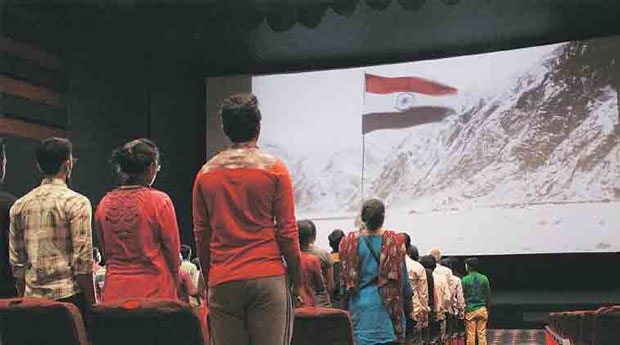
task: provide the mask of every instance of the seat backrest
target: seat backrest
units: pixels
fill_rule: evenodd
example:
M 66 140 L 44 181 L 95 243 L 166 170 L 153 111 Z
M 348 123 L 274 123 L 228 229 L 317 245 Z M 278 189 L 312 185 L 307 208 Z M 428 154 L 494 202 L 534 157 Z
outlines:
M 620 305 L 616 306 L 604 307 L 596 311 L 594 322 L 593 338 L 592 345 L 599 345 L 620 344 Z
M 593 337 L 594 323 L 596 311 L 583 311 L 579 313 L 580 319 L 581 317 L 580 324 L 580 330 L 578 338 L 576 340 L 575 345 L 591 345 Z
M 15 298 L 11 299 L 0 300 L 0 332 L 2 332 L 2 339 L 5 344 L 18 345 L 24 344 L 53 345 L 59 344 L 76 345 L 87 345 L 87 337 L 82 316 L 77 308 L 71 304 L 35 298 Z
M 132 299 L 118 302 L 98 304 L 93 306 L 91 314 L 91 336 L 93 345 L 134 345 L 138 344 L 165 345 L 204 345 L 205 343 L 200 319 L 188 305 L 179 301 L 169 300 L 139 299 Z
M 352 323 L 349 314 L 345 311 L 339 309 L 312 307 L 307 307 L 303 308 L 299 308 L 295 310 L 295 321 L 293 331 L 292 345 L 354 345 Z

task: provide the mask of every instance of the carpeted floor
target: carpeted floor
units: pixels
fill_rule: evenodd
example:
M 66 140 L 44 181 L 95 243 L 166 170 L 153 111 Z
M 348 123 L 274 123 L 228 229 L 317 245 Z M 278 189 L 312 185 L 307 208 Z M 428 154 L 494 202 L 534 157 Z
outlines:
M 488 345 L 544 345 L 544 330 L 507 330 L 500 329 L 496 330 L 489 330 L 487 333 L 487 339 Z

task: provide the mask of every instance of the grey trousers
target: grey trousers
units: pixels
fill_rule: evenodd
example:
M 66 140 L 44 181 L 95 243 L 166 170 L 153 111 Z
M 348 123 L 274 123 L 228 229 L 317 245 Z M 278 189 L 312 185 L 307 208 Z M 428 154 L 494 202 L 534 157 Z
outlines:
M 211 344 L 216 345 L 289 345 L 292 338 L 292 329 L 294 318 L 294 312 L 289 290 L 284 275 L 249 280 L 228 282 L 209 288 L 208 298 L 209 312 L 209 326 L 211 337 Z

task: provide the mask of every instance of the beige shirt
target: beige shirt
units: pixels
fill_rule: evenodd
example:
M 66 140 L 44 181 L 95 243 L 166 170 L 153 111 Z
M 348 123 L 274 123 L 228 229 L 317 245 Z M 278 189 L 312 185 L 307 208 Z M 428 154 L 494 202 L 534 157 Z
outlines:
M 25 297 L 36 297 L 56 300 L 70 297 L 80 292 L 75 275 L 92 274 L 93 270 L 92 243 L 92 209 L 90 201 L 85 197 L 69 189 L 63 181 L 56 179 L 44 179 L 41 184 L 16 202 L 10 210 L 10 227 L 9 246 L 10 262 L 13 274 L 18 279 L 25 279 Z
M 448 280 L 450 290 L 452 297 L 452 302 L 451 309 L 448 311 L 453 315 L 458 315 L 464 313 L 465 307 L 465 303 L 461 279 L 455 275 L 451 275 L 449 281 Z
M 435 310 L 437 311 L 438 317 L 442 314 L 444 315 L 451 309 L 452 303 L 448 280 L 445 275 L 439 274 L 433 271 L 433 275 L 436 299 L 435 300 Z
M 194 285 L 194 286 L 198 287 L 198 273 L 199 273 L 196 265 L 191 262 L 186 260 L 182 260 L 181 267 L 181 268 L 189 274 Z M 200 301 L 195 297 L 191 296 L 189 297 L 190 305 L 195 306 L 196 306 L 200 305 Z
M 429 298 L 428 293 L 427 277 L 425 269 L 420 263 L 413 260 L 407 256 L 406 259 L 406 267 L 408 272 L 411 285 L 414 291 L 413 298 L 413 307 L 414 317 L 416 321 L 420 320 L 419 316 L 429 312 L 430 310 L 428 303 Z

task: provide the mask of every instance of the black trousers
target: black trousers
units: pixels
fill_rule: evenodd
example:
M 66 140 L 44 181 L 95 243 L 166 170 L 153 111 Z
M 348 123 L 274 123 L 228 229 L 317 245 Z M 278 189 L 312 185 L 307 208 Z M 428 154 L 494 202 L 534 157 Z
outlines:
M 78 293 L 78 294 L 62 299 L 56 301 L 60 302 L 69 303 L 77 307 L 82 315 L 85 327 L 87 331 L 87 335 L 90 327 L 90 309 L 86 301 L 85 297 L 83 293 Z

